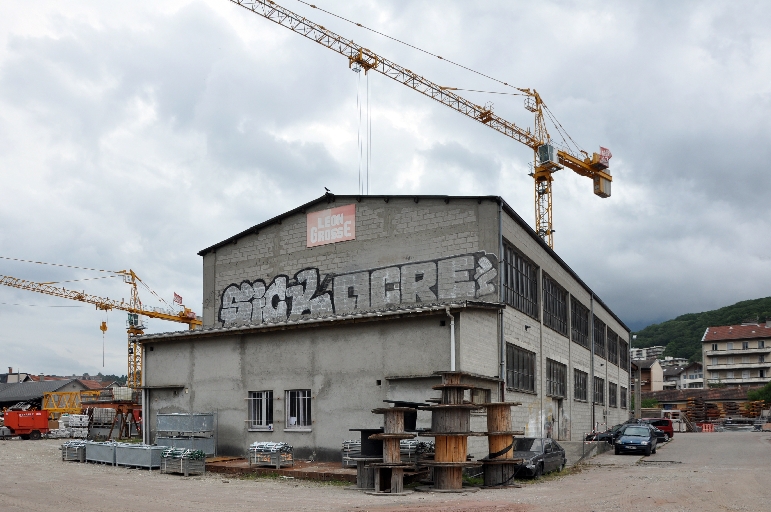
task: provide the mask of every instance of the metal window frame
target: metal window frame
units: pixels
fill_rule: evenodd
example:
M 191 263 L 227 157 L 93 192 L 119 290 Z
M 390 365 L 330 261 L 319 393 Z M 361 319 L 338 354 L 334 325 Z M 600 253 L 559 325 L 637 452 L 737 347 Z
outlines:
M 259 391 L 249 391 L 247 400 L 248 406 L 248 430 L 270 430 L 273 423 L 273 390 L 261 390 Z
M 595 315 L 593 321 L 595 354 L 603 359 L 606 359 L 606 331 L 607 325 Z
M 507 342 L 506 373 L 506 384 L 508 389 L 524 392 L 532 393 L 536 393 L 536 353 Z
M 605 405 L 605 381 L 602 377 L 593 376 L 593 387 L 593 403 L 596 405 Z
M 558 398 L 566 398 L 566 382 L 567 366 L 564 364 L 554 360 L 547 358 L 546 379 L 546 395 Z
M 620 386 L 620 407 L 626 410 L 628 401 L 627 400 L 628 389 L 624 386 Z
M 537 320 L 539 319 L 539 313 L 538 266 L 514 247 L 510 242 L 504 239 L 503 244 L 504 252 L 502 261 L 503 273 L 503 288 L 504 302 L 527 315 Z
M 284 430 L 310 430 L 312 427 L 312 397 L 310 389 L 294 389 L 290 390 L 285 390 L 285 425 Z M 291 425 L 291 418 L 295 418 L 295 424 Z
M 574 368 L 574 400 L 583 401 L 588 401 L 588 373 Z
M 570 295 L 571 319 L 571 340 L 581 346 L 588 349 L 590 348 L 589 333 L 589 318 L 590 310 L 574 297 Z
M 608 382 L 608 397 L 609 407 L 618 408 L 618 383 Z
M 543 315 L 544 325 L 567 337 L 569 336 L 568 317 L 568 291 L 564 288 L 546 272 L 542 272 L 543 308 Z

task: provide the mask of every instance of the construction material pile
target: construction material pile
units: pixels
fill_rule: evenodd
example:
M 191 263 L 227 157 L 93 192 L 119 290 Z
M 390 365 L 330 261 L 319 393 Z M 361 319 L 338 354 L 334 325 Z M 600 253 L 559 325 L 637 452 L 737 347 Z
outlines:
M 293 447 L 287 443 L 281 442 L 256 442 L 249 446 L 249 452 L 267 453 L 286 452 L 288 453 L 293 451 Z
M 196 450 L 177 448 L 168 448 L 163 451 L 161 455 L 162 459 L 177 459 L 200 460 L 205 460 L 206 456 L 205 452 L 201 450 Z
M 737 402 L 724 402 L 723 405 L 724 412 L 727 417 L 735 417 L 741 415 L 739 406 Z
M 764 405 L 764 401 L 754 401 L 745 403 L 745 407 L 744 416 L 751 418 L 756 418 L 761 416 Z
M 342 467 L 357 467 L 356 461 L 352 460 L 352 458 L 357 458 L 361 457 L 361 440 L 347 440 L 342 443 L 341 456 L 342 454 Z
M 68 461 L 85 462 L 85 457 L 86 441 L 73 440 L 65 442 L 61 445 L 60 449 L 62 452 L 62 461 Z
M 688 419 L 694 422 L 704 422 L 706 419 L 706 405 L 704 399 L 700 397 L 692 397 L 687 399 L 687 406 L 685 412 L 688 417 Z
M 89 431 L 89 419 L 87 415 L 73 415 L 63 414 L 58 421 L 59 428 L 50 430 L 48 434 L 48 438 L 73 438 L 84 439 L 88 437 Z
M 421 455 L 434 452 L 434 441 L 425 442 L 414 439 L 402 439 L 400 442 L 400 453 L 402 462 L 417 463 L 418 459 Z

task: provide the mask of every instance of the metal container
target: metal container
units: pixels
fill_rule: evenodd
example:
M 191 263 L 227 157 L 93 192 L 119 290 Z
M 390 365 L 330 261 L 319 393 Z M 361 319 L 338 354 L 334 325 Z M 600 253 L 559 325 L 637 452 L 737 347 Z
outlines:
M 116 443 L 110 442 L 86 442 L 85 447 L 85 460 L 88 462 L 102 463 L 106 464 L 115 465 L 115 455 Z
M 205 461 L 201 460 L 196 460 L 184 458 L 162 458 L 160 467 L 161 473 L 178 473 L 188 477 L 191 474 L 205 474 Z
M 195 450 L 201 450 L 208 456 L 215 456 L 216 445 L 215 438 L 211 437 L 169 437 L 157 436 L 155 442 L 156 440 L 157 445 L 162 446 Z
M 162 432 L 196 433 L 213 432 L 215 426 L 213 413 L 159 413 L 157 416 L 157 431 Z
M 85 451 L 85 442 L 81 441 L 69 441 L 62 444 L 61 448 L 62 452 L 62 461 L 68 461 L 85 462 L 86 458 Z
M 156 446 L 135 444 L 121 443 L 116 446 L 115 456 L 117 465 L 124 466 L 152 469 L 161 467 L 161 453 L 167 447 L 163 446 Z
M 293 452 L 259 452 L 249 451 L 249 465 L 272 466 L 279 470 L 283 466 L 293 466 Z

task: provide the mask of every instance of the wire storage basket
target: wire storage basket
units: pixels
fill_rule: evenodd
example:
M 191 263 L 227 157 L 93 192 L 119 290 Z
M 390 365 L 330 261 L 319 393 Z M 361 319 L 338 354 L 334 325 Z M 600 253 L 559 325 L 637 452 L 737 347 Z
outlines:
M 66 461 L 85 462 L 86 458 L 86 443 L 83 441 L 66 441 L 60 448 L 62 452 L 62 460 Z
M 249 465 L 267 466 L 271 466 L 279 469 L 284 466 L 293 466 L 293 447 L 287 443 L 279 442 L 256 442 L 249 446 Z
M 161 454 L 161 473 L 177 473 L 186 476 L 193 474 L 205 474 L 205 460 L 206 454 L 200 450 L 191 450 L 187 449 L 167 448 Z

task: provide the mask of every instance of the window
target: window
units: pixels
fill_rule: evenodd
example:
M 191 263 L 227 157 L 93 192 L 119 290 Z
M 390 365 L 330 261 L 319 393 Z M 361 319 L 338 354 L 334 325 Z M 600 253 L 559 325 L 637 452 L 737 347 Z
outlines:
M 617 393 L 618 385 L 614 383 L 608 383 L 608 398 L 610 407 L 617 407 Z
M 620 398 L 620 407 L 623 408 L 627 408 L 627 395 L 628 391 L 627 388 L 622 386 L 620 389 L 621 389 Z
M 744 363 L 745 364 L 750 362 L 750 357 L 748 356 L 742 356 L 742 363 Z
M 718 345 L 715 343 L 713 343 L 712 346 L 712 351 L 717 351 L 718 349 Z
M 290 390 L 286 391 L 286 429 L 310 429 L 312 425 L 311 408 L 311 389 L 304 389 L 302 390 Z
M 728 342 L 726 345 L 726 350 L 733 350 L 733 344 L 732 342 Z
M 606 327 L 605 323 L 600 320 L 595 316 L 594 319 L 594 350 L 595 354 L 605 359 L 606 357 L 606 333 L 605 331 Z
M 726 374 L 726 378 L 729 379 L 733 379 L 734 377 L 734 372 L 732 371 L 727 371 Z
M 547 395 L 555 397 L 566 397 L 566 373 L 567 369 L 566 365 L 560 363 L 547 358 L 546 392 Z
M 589 309 L 587 308 L 573 297 L 571 296 L 570 300 L 571 304 L 571 337 L 572 341 L 586 348 L 589 348 Z
M 504 302 L 510 305 L 535 319 L 539 319 L 538 302 L 537 275 L 538 270 L 536 265 L 531 262 L 514 249 L 511 245 L 504 243 L 503 282 Z
M 588 399 L 587 385 L 588 381 L 588 373 L 580 371 L 581 370 L 574 369 L 574 399 L 576 400 L 587 401 Z
M 765 361 L 765 356 L 766 355 L 762 354 L 758 356 L 758 362 L 760 363 L 764 363 Z
M 507 368 L 507 387 L 511 389 L 528 392 L 535 392 L 535 353 L 531 352 L 508 343 L 507 344 L 507 358 L 506 362 Z
M 607 346 L 608 362 L 613 364 L 618 365 L 618 336 L 615 332 L 608 328 L 607 333 Z
M 727 364 L 734 364 L 734 358 L 733 356 L 729 356 L 728 358 L 727 356 Z
M 742 343 L 742 348 L 743 350 L 747 350 L 749 347 L 749 342 L 745 341 L 743 342 Z
M 742 373 L 742 379 L 748 379 L 750 378 L 750 374 L 749 370 L 743 370 Z
M 604 379 L 598 377 L 594 377 L 594 382 L 593 380 L 594 387 L 593 391 L 594 393 L 594 403 L 597 404 L 604 405 L 604 401 L 605 395 L 604 396 L 605 388 L 605 383 Z
M 253 391 L 248 393 L 248 430 L 273 430 L 273 391 Z
M 764 340 L 759 340 L 758 343 L 758 348 L 764 348 Z
M 710 372 L 710 378 L 713 379 L 719 379 L 719 372 L 713 371 L 714 372 Z
M 711 359 L 712 363 L 710 364 L 714 365 L 718 365 L 718 357 L 714 356 Z
M 619 361 L 618 365 L 627 371 L 629 371 L 630 366 L 628 344 L 626 341 L 622 341 L 619 337 Z
M 766 371 L 764 369 L 760 369 L 758 373 L 759 378 L 765 378 L 766 376 Z
M 544 325 L 552 329 L 565 336 L 568 336 L 568 314 L 567 307 L 568 295 L 566 291 L 552 279 L 549 275 L 544 272 L 542 281 L 543 291 L 543 315 Z

